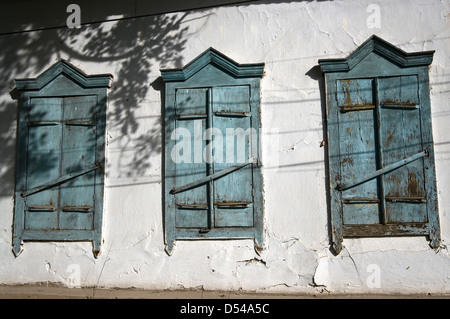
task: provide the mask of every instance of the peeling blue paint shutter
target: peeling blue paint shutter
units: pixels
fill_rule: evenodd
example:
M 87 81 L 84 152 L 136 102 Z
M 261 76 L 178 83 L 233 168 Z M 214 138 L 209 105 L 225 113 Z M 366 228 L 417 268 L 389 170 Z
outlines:
M 377 151 L 375 123 L 375 108 L 373 94 L 373 79 L 367 79 L 337 80 L 337 92 L 340 144 L 339 143 L 341 184 L 351 183 L 365 173 L 375 171 L 377 167 Z M 342 192 L 343 220 L 344 224 L 371 224 L 379 222 L 379 203 L 377 179 L 373 179 Z
M 188 141 L 182 141 L 186 147 L 176 152 L 171 153 L 175 162 L 175 185 L 179 187 L 194 182 L 199 179 L 208 175 L 207 168 L 207 164 L 204 160 L 203 153 L 205 142 L 203 136 L 207 124 L 208 94 L 209 90 L 204 88 L 197 89 L 179 89 L 176 91 L 175 128 L 181 136 L 185 132 L 189 132 L 182 137 L 191 139 Z M 175 194 L 175 223 L 177 228 L 206 228 L 208 225 L 208 192 L 209 188 L 207 184 L 202 184 L 191 189 L 181 192 Z
M 178 89 L 176 95 L 176 111 L 175 115 L 177 134 L 189 136 L 190 140 L 183 149 L 177 149 L 173 154 L 176 163 L 175 176 L 177 187 L 187 185 L 200 179 L 236 165 L 248 162 L 251 155 L 251 118 L 249 86 L 231 86 L 223 87 L 188 89 Z M 175 194 L 176 200 L 176 227 L 183 228 L 234 227 L 253 227 L 252 167 L 249 165 L 234 171 L 211 182 L 203 183 L 192 188 Z
M 368 174 L 397 164 L 402 161 L 414 157 L 423 151 L 417 76 L 399 76 L 373 79 L 337 80 L 337 98 L 339 110 L 340 160 L 341 185 L 351 185 Z M 361 224 L 427 222 L 423 159 L 420 158 L 351 187 L 342 189 L 343 222 L 347 225 Z
M 27 189 L 31 189 L 39 186 L 49 181 L 57 179 L 60 175 L 62 132 L 61 126 L 63 98 L 32 98 L 28 118 L 28 150 L 26 182 Z M 30 195 L 26 200 L 24 229 L 43 230 L 58 229 L 58 204 L 59 192 L 57 187 L 44 190 L 40 192 Z
M 343 249 L 343 238 L 402 236 L 427 236 L 433 249 L 438 249 L 441 241 L 439 219 L 431 109 L 429 78 L 429 68 L 433 59 L 434 51 L 408 53 L 378 37 L 373 35 L 345 59 L 320 59 L 319 63 L 325 75 L 327 98 L 327 116 L 329 184 L 331 219 L 332 247 L 337 254 Z
M 378 79 L 378 86 L 381 121 L 381 138 L 380 145 L 382 149 L 382 163 L 383 167 L 387 166 L 424 151 L 423 146 L 420 113 L 421 109 L 419 101 L 417 75 L 382 78 Z M 387 222 L 427 222 L 426 207 L 426 199 L 424 183 L 424 170 L 423 159 L 419 159 L 384 175 L 384 189 L 385 193 Z
M 258 150 L 258 130 L 260 126 L 259 110 L 260 106 L 260 80 L 264 73 L 264 64 L 239 64 L 211 47 L 182 69 L 161 70 L 162 78 L 165 83 L 165 144 L 164 211 L 166 252 L 171 254 L 176 240 L 191 239 L 254 239 L 255 249 L 259 250 L 262 246 L 263 236 L 263 215 L 262 178 Z
M 90 165 L 95 164 L 96 158 L 97 124 L 95 116 L 97 112 L 97 96 L 82 96 L 78 97 L 64 97 L 64 117 L 61 170 L 61 174 L 64 175 L 82 170 Z M 68 181 L 60 186 L 60 229 L 76 229 L 89 230 L 93 229 L 94 200 L 95 192 L 96 175 L 97 171 L 93 170 Z
M 93 252 L 95 259 L 101 251 L 104 183 L 106 114 L 107 102 L 107 89 L 111 85 L 112 76 L 108 74 L 92 75 L 88 76 L 66 61 L 60 60 L 35 79 L 16 79 L 16 89 L 20 92 L 17 139 L 17 159 L 13 235 L 13 252 L 16 257 L 21 253 L 25 242 L 32 241 L 90 241 L 93 245 Z
M 78 97 L 50 98 L 32 98 L 29 114 L 28 152 L 27 167 L 27 190 L 31 190 L 45 184 L 72 173 L 80 172 L 88 166 L 95 164 L 96 156 L 96 124 L 95 117 L 97 105 L 97 96 L 82 96 Z M 25 229 L 36 230 L 93 230 L 95 182 L 96 170 L 92 170 L 76 177 L 41 190 L 34 192 L 26 197 Z
M 213 106 L 212 110 L 213 118 L 213 126 L 223 137 L 223 150 L 214 147 L 214 173 L 238 164 L 248 162 L 252 155 L 251 150 L 252 137 L 251 122 L 250 90 L 249 86 L 213 87 Z M 214 181 L 214 223 L 216 227 L 253 227 L 252 165 L 248 165 Z

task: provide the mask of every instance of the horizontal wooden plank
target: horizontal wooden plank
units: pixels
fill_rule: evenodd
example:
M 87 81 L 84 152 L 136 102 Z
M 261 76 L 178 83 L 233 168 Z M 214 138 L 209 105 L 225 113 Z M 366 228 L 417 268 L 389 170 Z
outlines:
M 83 126 L 94 126 L 98 123 L 96 121 L 88 120 L 68 120 L 64 122 L 66 125 Z
M 45 212 L 55 211 L 57 208 L 52 205 L 30 205 L 26 207 L 29 212 L 40 212 L 47 211 Z
M 411 110 L 418 109 L 419 107 L 419 105 L 415 103 L 385 103 L 380 105 L 383 108 L 399 109 L 406 110 Z
M 205 113 L 199 113 L 197 114 L 177 114 L 176 117 L 177 120 L 185 120 L 202 119 L 207 118 L 207 114 Z
M 396 236 L 416 236 L 427 235 L 429 234 L 428 225 L 427 223 L 409 223 L 405 224 L 389 224 L 353 225 L 343 225 L 343 236 L 351 238 L 352 237 L 373 237 Z
M 230 111 L 221 110 L 222 111 L 218 111 L 214 112 L 214 115 L 218 116 L 231 117 L 247 117 L 251 116 L 251 113 L 249 112 Z
M 368 105 L 341 105 L 339 106 L 340 110 L 342 113 L 354 111 L 360 111 L 371 110 L 375 109 L 375 105 L 371 104 L 366 104 Z
M 222 202 L 216 202 L 213 204 L 217 207 L 222 208 L 244 208 L 248 207 L 253 203 L 251 202 L 233 201 L 226 201 Z
M 58 121 L 29 121 L 28 123 L 30 127 L 41 126 L 51 126 L 58 125 L 61 123 Z
M 30 230 L 24 230 L 21 237 L 22 241 L 88 241 L 92 240 L 96 238 L 95 231 L 91 230 Z
M 198 228 L 177 228 L 174 230 L 177 240 L 208 239 L 226 240 L 229 239 L 233 240 L 238 239 L 250 239 L 255 237 L 256 233 L 253 228 L 249 227 L 220 227 L 206 228 L 206 227 L 201 229 L 201 233 Z M 210 231 L 204 231 L 208 229 Z
M 180 209 L 193 209 L 198 210 L 198 209 L 202 210 L 206 210 L 208 209 L 208 205 L 206 204 L 194 204 L 180 203 L 176 203 L 177 208 Z
M 426 197 L 424 196 L 385 196 L 386 201 L 393 202 L 400 202 L 419 203 L 426 203 Z
M 355 197 L 354 197 L 351 197 L 347 198 L 342 198 L 342 202 L 345 204 L 349 204 L 366 203 L 380 203 L 380 199 L 376 198 Z
M 60 209 L 64 212 L 74 212 L 85 213 L 92 212 L 94 209 L 94 207 L 90 206 L 65 206 Z

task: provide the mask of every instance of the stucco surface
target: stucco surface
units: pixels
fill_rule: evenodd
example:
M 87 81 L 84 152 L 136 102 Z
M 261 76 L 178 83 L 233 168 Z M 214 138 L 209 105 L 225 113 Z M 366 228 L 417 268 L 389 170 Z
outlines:
M 348 294 L 444 294 L 450 292 L 450 257 L 447 247 L 450 237 L 449 197 L 445 195 L 450 193 L 449 147 L 450 55 L 449 1 L 377 1 L 379 28 L 367 21 L 374 13 L 367 9 L 374 1 L 344 1 L 264 1 L 235 5 L 82 25 L 80 29 L 59 28 L 0 36 L 1 49 L 0 58 L 1 81 L 0 111 L 0 284 L 17 285 L 44 282 L 85 287 L 161 290 L 193 289 L 255 293 Z M 423 237 L 344 239 L 344 250 L 336 257 L 330 250 L 326 185 L 323 78 L 318 67 L 317 59 L 346 57 L 373 33 L 408 52 L 436 50 L 430 70 L 430 91 L 442 238 L 442 247 L 434 252 Z M 211 46 L 239 63 L 265 63 L 265 75 L 261 81 L 261 140 L 264 187 L 264 248 L 260 255 L 256 253 L 251 240 L 177 241 L 171 257 L 164 252 L 162 173 L 162 120 L 161 116 L 163 88 L 159 70 L 184 66 Z M 115 79 L 108 94 L 105 196 L 102 254 L 94 260 L 91 243 L 25 242 L 22 254 L 16 259 L 11 251 L 14 202 L 15 139 L 17 102 L 10 95 L 15 78 L 35 77 L 60 58 L 64 58 L 88 74 L 111 73 Z M 39 16 L 30 14 L 28 29 L 38 24 Z M 81 6 L 81 15 L 93 15 L 87 3 Z M 109 19 L 99 8 L 97 22 Z M 119 5 L 114 17 L 122 17 Z M 59 18 L 69 15 L 64 10 Z

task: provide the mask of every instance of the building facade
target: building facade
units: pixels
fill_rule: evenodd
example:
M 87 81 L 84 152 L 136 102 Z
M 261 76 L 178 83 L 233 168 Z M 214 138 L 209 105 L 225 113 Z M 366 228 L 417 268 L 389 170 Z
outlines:
M 278 1 L 166 2 L 157 5 L 142 1 L 128 3 L 100 1 L 57 2 L 49 1 L 2 1 L 1 28 L 0 173 L 0 285 L 51 283 L 70 287 L 135 288 L 154 290 L 197 289 L 259 293 L 318 294 L 450 294 L 450 257 L 447 247 L 450 238 L 449 200 L 445 194 L 450 193 L 449 148 L 450 8 L 448 1 Z

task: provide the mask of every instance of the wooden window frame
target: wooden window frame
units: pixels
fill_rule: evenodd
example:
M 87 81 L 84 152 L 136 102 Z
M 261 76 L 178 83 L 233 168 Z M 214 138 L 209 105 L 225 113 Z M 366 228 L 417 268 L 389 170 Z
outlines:
M 106 124 L 107 90 L 111 86 L 112 78 L 110 74 L 87 75 L 83 72 L 68 62 L 62 59 L 54 64 L 36 78 L 26 79 L 16 79 L 16 89 L 18 93 L 19 105 L 17 135 L 17 156 L 14 217 L 13 230 L 13 252 L 17 258 L 22 252 L 24 242 L 31 241 L 91 241 L 93 245 L 93 254 L 96 259 L 101 250 L 102 236 L 103 204 L 105 154 L 105 134 Z M 39 187 L 27 190 L 27 168 L 28 148 L 29 112 L 32 98 L 38 98 L 42 99 L 51 98 L 61 99 L 91 96 L 97 101 L 95 119 L 94 127 L 96 131 L 95 150 L 95 162 L 81 170 L 62 176 Z M 25 221 L 26 197 L 43 189 L 64 183 L 68 180 L 92 171 L 96 171 L 95 178 L 95 189 L 93 213 L 93 230 L 67 229 L 38 230 L 25 228 Z M 85 123 L 71 123 L 75 125 L 85 125 Z
M 261 163 L 259 157 L 260 101 L 260 80 L 264 73 L 264 64 L 238 64 L 213 48 L 209 48 L 184 67 L 180 69 L 167 69 L 161 70 L 162 78 L 165 84 L 165 104 L 164 108 L 165 118 L 164 191 L 164 220 L 166 252 L 171 255 L 176 240 L 209 239 L 253 239 L 257 253 L 261 250 L 263 239 L 263 208 Z M 242 116 L 251 116 L 251 127 L 257 131 L 257 150 L 258 156 L 252 162 L 241 166 L 251 165 L 253 182 L 252 186 L 253 198 L 253 227 L 216 227 L 209 221 L 209 226 L 204 229 L 195 227 L 189 228 L 182 228 L 176 227 L 175 214 L 176 203 L 174 194 L 181 185 L 176 185 L 174 176 L 175 172 L 175 164 L 171 157 L 171 151 L 176 143 L 171 138 L 171 133 L 175 127 L 176 93 L 178 89 L 198 89 L 203 88 L 210 92 L 216 88 L 229 86 L 249 86 L 251 112 Z M 222 171 L 218 173 L 205 175 L 212 180 L 228 173 Z M 242 167 L 236 164 L 236 167 L 227 168 L 231 171 L 240 169 Z M 212 208 L 207 208 L 209 212 Z
M 348 57 L 340 59 L 319 59 L 319 64 L 325 77 L 326 98 L 327 136 L 328 144 L 327 157 L 329 176 L 329 202 L 331 213 L 332 248 L 338 255 L 342 249 L 343 238 L 406 236 L 428 236 L 432 248 L 437 249 L 440 244 L 440 231 L 434 155 L 431 121 L 431 112 L 429 92 L 429 66 L 432 62 L 434 51 L 407 53 L 378 37 L 373 35 L 352 53 Z M 423 147 L 427 154 L 422 157 L 425 169 L 425 175 L 427 222 L 423 223 L 391 223 L 344 225 L 343 220 L 343 208 L 342 193 L 340 189 L 340 163 L 339 146 L 341 142 L 339 136 L 338 124 L 340 111 L 350 111 L 340 109 L 337 100 L 337 81 L 342 80 L 375 79 L 375 80 L 386 77 L 398 77 L 410 75 L 417 76 L 419 85 L 418 92 L 420 99 L 420 117 L 422 133 Z M 373 105 L 374 110 L 379 106 Z

